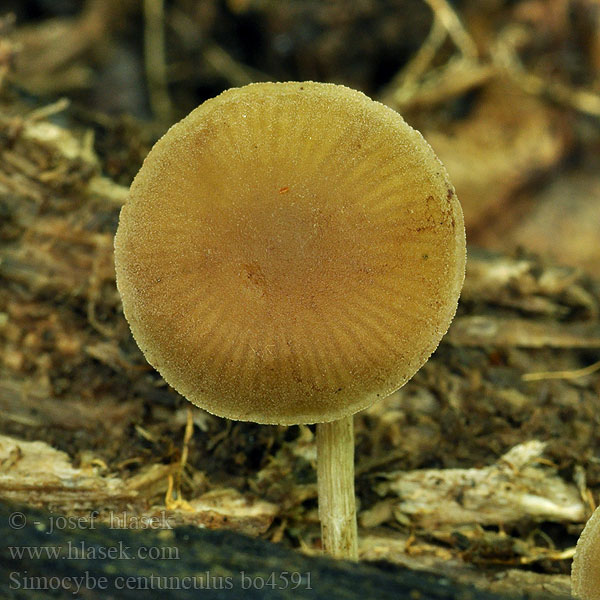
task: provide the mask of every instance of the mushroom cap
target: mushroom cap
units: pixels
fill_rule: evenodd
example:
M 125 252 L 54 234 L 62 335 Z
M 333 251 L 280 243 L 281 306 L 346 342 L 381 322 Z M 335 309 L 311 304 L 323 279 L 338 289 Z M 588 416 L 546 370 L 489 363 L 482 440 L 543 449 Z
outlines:
M 600 600 L 600 508 L 597 508 L 588 521 L 578 540 L 572 566 L 571 579 L 572 591 L 575 596 L 584 600 Z
M 274 424 L 329 422 L 354 413 L 401 387 L 427 360 L 447 330 L 455 312 L 465 273 L 465 235 L 462 211 L 446 171 L 424 139 L 393 110 L 345 86 L 312 82 L 258 83 L 229 90 L 201 105 L 167 132 L 153 147 L 134 181 L 121 213 L 115 244 L 117 284 L 133 336 L 146 357 L 170 385 L 197 406 L 221 417 Z

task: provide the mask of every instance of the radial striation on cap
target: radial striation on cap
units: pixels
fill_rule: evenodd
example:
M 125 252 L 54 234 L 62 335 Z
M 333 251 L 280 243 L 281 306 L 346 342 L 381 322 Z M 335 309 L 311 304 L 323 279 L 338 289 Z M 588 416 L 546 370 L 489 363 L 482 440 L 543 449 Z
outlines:
M 208 101 L 170 129 L 152 149 L 134 181 L 121 215 L 115 242 L 117 284 L 134 338 L 146 357 L 170 385 L 195 404 L 219 416 L 262 423 L 292 424 L 330 421 L 355 413 L 402 386 L 427 360 L 447 330 L 455 312 L 465 270 L 465 237 L 462 211 L 446 172 L 425 140 L 394 111 L 358 92 L 339 85 L 305 82 L 253 84 L 228 91 Z

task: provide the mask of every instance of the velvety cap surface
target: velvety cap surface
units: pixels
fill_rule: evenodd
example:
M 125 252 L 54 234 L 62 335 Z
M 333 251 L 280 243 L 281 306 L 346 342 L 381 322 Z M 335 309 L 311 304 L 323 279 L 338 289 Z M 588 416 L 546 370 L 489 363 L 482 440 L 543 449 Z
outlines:
M 330 83 L 260 83 L 227 91 L 199 107 L 167 132 L 151 151 L 131 187 L 129 199 L 122 210 L 115 243 L 117 280 L 125 314 L 135 338 L 147 359 L 175 389 L 197 405 L 219 416 L 263 423 L 291 424 L 330 421 L 359 411 L 403 385 L 426 361 L 448 328 L 456 308 L 465 270 L 465 235 L 461 209 L 444 168 L 420 134 L 408 126 L 397 113 L 353 90 Z
M 587 523 L 578 541 L 572 567 L 572 590 L 574 595 L 584 600 L 600 600 L 600 509 L 596 509 L 592 516 Z

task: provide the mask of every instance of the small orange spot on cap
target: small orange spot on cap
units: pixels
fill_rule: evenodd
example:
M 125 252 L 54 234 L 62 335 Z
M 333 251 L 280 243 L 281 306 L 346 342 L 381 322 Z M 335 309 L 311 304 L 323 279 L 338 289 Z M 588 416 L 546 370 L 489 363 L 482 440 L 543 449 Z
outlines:
M 288 193 L 290 189 L 289 186 L 284 186 L 279 189 L 279 194 L 283 194 Z

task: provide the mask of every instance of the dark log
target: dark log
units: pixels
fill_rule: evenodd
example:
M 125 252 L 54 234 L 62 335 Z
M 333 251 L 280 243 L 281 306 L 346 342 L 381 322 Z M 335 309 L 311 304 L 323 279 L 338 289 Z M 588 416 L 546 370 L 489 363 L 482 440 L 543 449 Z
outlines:
M 225 530 L 212 531 L 188 527 L 160 531 L 152 530 L 113 529 L 92 522 L 92 528 L 84 529 L 74 523 L 63 522 L 58 515 L 19 509 L 3 503 L 0 508 L 0 596 L 5 599 L 37 598 L 138 599 L 142 597 L 159 597 L 165 599 L 201 598 L 207 600 L 223 600 L 233 598 L 283 600 L 305 598 L 347 600 L 509 600 L 509 597 L 480 591 L 431 573 L 413 571 L 386 563 L 356 564 L 319 557 L 307 557 L 278 545 Z M 163 558 L 155 560 L 137 557 L 146 552 L 158 552 Z M 50 558 L 52 552 L 58 552 L 62 559 Z M 526 599 L 523 595 L 511 596 L 510 600 Z M 103 559 L 102 555 L 112 555 L 113 559 Z

